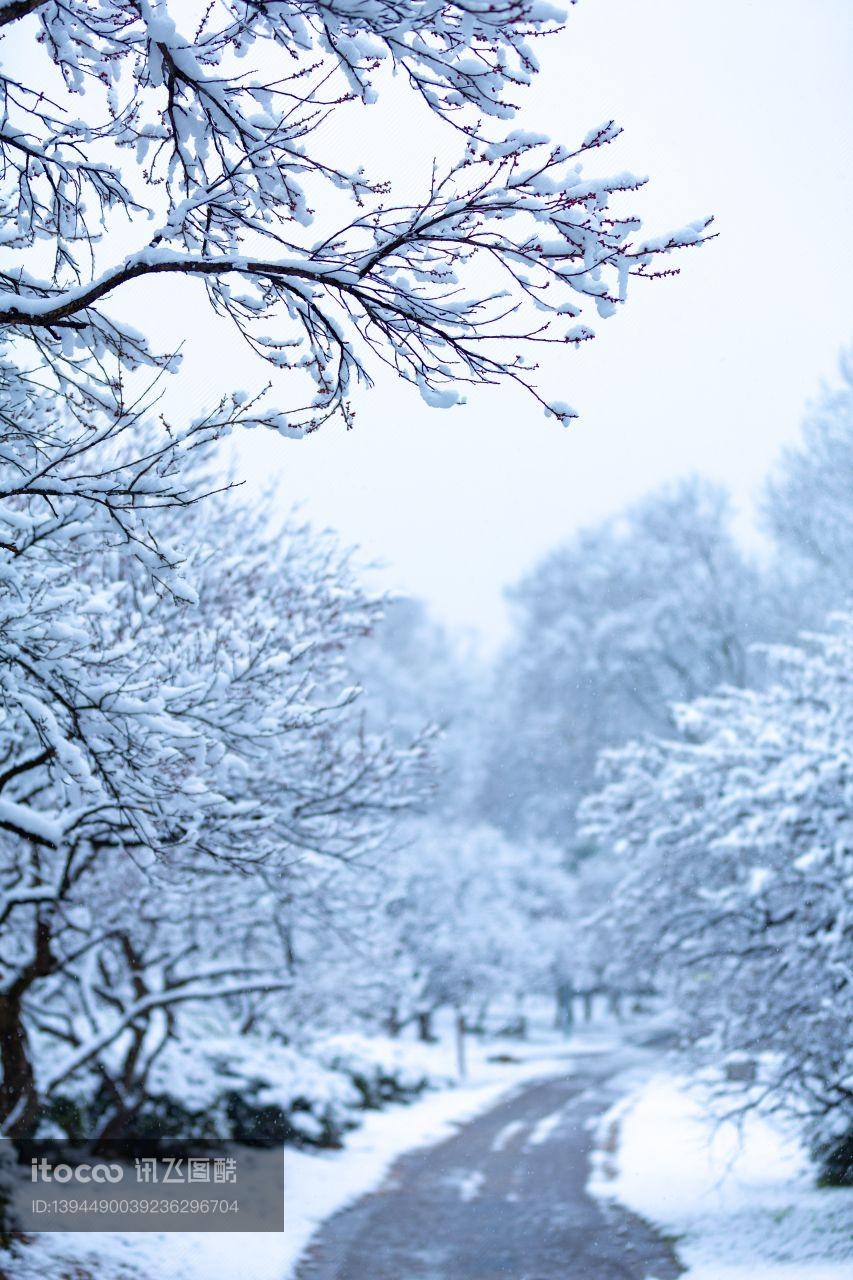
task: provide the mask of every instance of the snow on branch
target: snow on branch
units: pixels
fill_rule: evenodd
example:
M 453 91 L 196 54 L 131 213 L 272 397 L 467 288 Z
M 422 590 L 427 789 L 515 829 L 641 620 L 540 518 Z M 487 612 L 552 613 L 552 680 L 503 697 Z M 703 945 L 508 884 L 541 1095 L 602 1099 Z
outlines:
M 296 436 L 336 415 L 352 421 L 351 391 L 383 364 L 415 386 L 432 407 L 460 403 L 468 386 L 509 380 L 527 387 L 547 413 L 568 422 L 574 411 L 537 389 L 537 353 L 543 343 L 578 345 L 595 336 L 589 323 L 565 324 L 591 308 L 602 318 L 625 302 L 628 277 L 670 274 L 656 265 L 660 256 L 706 239 L 708 219 L 666 236 L 640 240 L 638 217 L 614 206 L 642 183 L 629 173 L 590 177 L 585 161 L 620 134 L 612 120 L 596 127 L 572 150 L 523 129 L 492 137 L 482 121 L 514 114 L 507 93 L 530 82 L 537 69 L 534 38 L 554 30 L 562 15 L 540 0 L 363 2 L 211 4 L 193 16 L 159 0 L 128 4 L 95 3 L 7 7 L 7 23 L 33 13 L 26 32 L 43 46 L 42 82 L 5 75 L 0 140 L 9 198 L 18 212 L 0 247 L 0 325 L 29 343 L 68 389 L 102 403 L 110 394 L 110 369 L 175 369 L 174 361 L 124 322 L 135 280 L 168 275 L 203 280 L 212 309 L 231 318 L 256 353 L 297 386 L 314 381 L 293 410 L 260 419 Z M 324 126 L 337 113 L 363 110 L 374 101 L 385 61 L 400 69 L 422 106 L 458 127 L 465 149 L 458 163 L 434 179 L 422 204 L 395 201 L 392 185 L 324 159 Z M 54 246 L 52 267 L 45 270 L 45 243 Z

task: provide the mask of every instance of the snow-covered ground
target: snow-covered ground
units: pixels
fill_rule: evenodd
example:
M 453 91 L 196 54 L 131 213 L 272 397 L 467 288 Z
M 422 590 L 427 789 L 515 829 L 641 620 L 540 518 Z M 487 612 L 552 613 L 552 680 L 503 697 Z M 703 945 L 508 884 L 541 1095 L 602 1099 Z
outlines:
M 779 1125 L 751 1114 L 740 1127 L 731 1121 L 716 1126 L 686 1081 L 673 1075 L 661 1074 L 633 1079 L 631 1091 L 597 1125 L 598 1149 L 589 1189 L 601 1196 L 615 1198 L 674 1237 L 678 1254 L 688 1269 L 686 1280 L 848 1280 L 853 1273 L 853 1189 L 817 1189 L 814 1184 L 814 1171 L 796 1139 Z
M 38 1280 L 67 1271 L 86 1280 L 150 1280 L 154 1277 L 179 1276 L 186 1280 L 287 1280 L 315 1230 L 325 1218 L 379 1185 L 392 1162 L 407 1150 L 437 1142 L 526 1082 L 570 1069 L 573 1055 L 615 1048 L 613 1036 L 605 1029 L 574 1037 L 570 1043 L 553 1036 L 526 1042 L 471 1039 L 468 1046 L 468 1073 L 465 1082 L 428 1092 L 412 1104 L 364 1114 L 363 1125 L 349 1135 L 342 1151 L 285 1151 L 285 1229 L 283 1234 L 218 1233 L 144 1234 L 44 1234 L 20 1253 L 20 1260 L 6 1271 L 15 1280 Z M 435 1077 L 452 1077 L 455 1070 L 454 1046 L 449 1035 L 434 1050 Z

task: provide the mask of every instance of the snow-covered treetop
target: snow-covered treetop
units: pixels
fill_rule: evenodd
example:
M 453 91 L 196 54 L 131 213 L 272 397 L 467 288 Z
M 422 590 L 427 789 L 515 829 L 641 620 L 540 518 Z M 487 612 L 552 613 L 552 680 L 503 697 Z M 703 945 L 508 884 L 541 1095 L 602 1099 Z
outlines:
M 853 510 L 850 499 L 853 482 L 853 349 L 843 352 L 839 361 L 839 384 L 825 387 L 804 418 L 801 440 L 785 450 L 765 492 L 765 515 L 772 533 L 787 551 L 804 560 L 826 581 L 828 606 L 832 607 L 849 598 L 853 563 Z M 811 593 L 816 594 L 817 584 L 812 584 Z
M 42 20 L 43 36 L 70 89 L 83 93 L 90 76 L 108 86 L 120 82 L 126 58 L 132 60 L 132 74 L 141 85 L 165 84 L 181 103 L 170 125 L 174 143 L 183 118 L 230 132 L 241 147 L 250 141 L 236 125 L 241 116 L 252 127 L 244 108 L 251 99 L 263 114 L 284 90 L 288 77 L 265 86 L 251 76 L 229 85 L 209 72 L 227 59 L 243 59 L 257 50 L 283 55 L 293 62 L 309 57 L 342 74 L 352 93 L 371 102 L 375 70 L 387 59 L 403 72 L 433 111 L 457 113 L 467 107 L 506 118 L 514 108 L 505 100 L 508 86 L 528 84 L 538 67 L 531 38 L 558 27 L 565 11 L 540 0 L 405 0 L 393 3 L 382 0 L 311 0 L 239 0 L 181 4 L 181 32 L 165 0 L 142 0 L 129 4 L 102 0 L 84 5 L 39 1 L 0 4 L 0 28 L 36 12 Z M 203 86 L 198 102 L 189 104 L 195 87 Z
M 764 659 L 752 649 L 753 642 L 786 640 L 795 635 L 799 621 L 784 577 L 769 573 L 736 543 L 726 491 L 703 479 L 688 477 L 647 496 L 617 516 L 578 532 L 568 543 L 550 552 L 509 591 L 518 630 L 502 658 L 496 682 L 482 800 L 513 835 L 533 833 L 563 842 L 576 840 L 574 810 L 591 785 L 597 752 L 640 734 L 672 730 L 671 703 L 709 692 L 721 683 L 742 685 L 758 678 Z
M 534 38 L 555 29 L 560 14 L 538 0 L 450 3 L 441 0 L 213 3 L 21 1 L 0 6 L 2 192 L 8 219 L 0 243 L 0 324 L 36 347 L 36 360 L 53 368 L 72 393 L 101 403 L 115 393 L 119 372 L 147 364 L 172 369 L 176 363 L 111 311 L 127 305 L 131 281 L 158 276 L 202 282 L 214 310 L 231 318 L 253 349 L 274 369 L 296 370 L 306 398 L 287 418 L 268 408 L 264 421 L 298 435 L 336 414 L 349 418 L 353 384 L 370 385 L 372 364 L 384 361 L 439 408 L 459 402 L 466 385 L 510 379 L 531 387 L 539 343 L 578 344 L 595 335 L 580 317 L 590 304 L 605 316 L 625 300 L 628 276 L 654 274 L 657 255 L 703 239 L 706 220 L 654 241 L 640 241 L 638 218 L 612 211 L 613 198 L 642 184 L 630 172 L 590 177 L 581 164 L 620 133 L 611 120 L 566 147 L 520 129 L 496 139 L 484 122 L 512 115 L 511 93 L 535 74 Z M 387 64 L 402 76 L 417 102 L 459 131 L 462 153 L 455 164 L 433 174 L 422 203 L 402 202 L 358 166 L 346 171 L 324 156 L 324 132 L 334 112 L 373 104 Z M 574 415 L 568 405 L 541 398 L 542 407 L 565 421 Z

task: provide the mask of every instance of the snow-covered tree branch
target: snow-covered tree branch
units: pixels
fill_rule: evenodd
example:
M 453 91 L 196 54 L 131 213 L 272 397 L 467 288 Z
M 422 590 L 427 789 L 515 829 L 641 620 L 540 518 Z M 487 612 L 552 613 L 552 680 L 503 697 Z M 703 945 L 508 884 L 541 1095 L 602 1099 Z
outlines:
M 456 404 L 468 386 L 510 379 L 527 387 L 546 410 L 567 422 L 575 411 L 537 387 L 537 352 L 543 344 L 578 344 L 594 336 L 585 313 L 609 314 L 625 301 L 629 277 L 661 274 L 661 255 L 704 239 L 707 219 L 652 241 L 641 236 L 639 218 L 617 206 L 643 182 L 628 173 L 589 175 L 585 164 L 620 133 L 611 120 L 567 146 L 521 130 L 495 135 L 494 123 L 514 115 L 510 94 L 536 74 L 535 39 L 556 29 L 559 13 L 539 0 L 500 3 L 321 4 L 224 2 L 168 8 L 162 0 L 84 5 L 50 2 L 3 7 L 3 26 L 18 69 L 3 76 L 0 130 L 6 205 L 14 218 L 0 248 L 0 324 L 88 401 L 109 399 L 122 369 L 177 367 L 174 359 L 125 322 L 134 281 L 185 279 L 203 284 L 213 310 L 230 318 L 258 356 L 276 371 L 289 370 L 288 388 L 264 404 L 263 421 L 297 435 L 338 414 L 350 421 L 355 384 L 369 385 L 382 363 L 419 388 L 429 405 Z M 390 67 L 403 73 L 415 106 L 458 130 L 459 159 L 427 176 L 422 202 L 401 201 L 387 182 L 328 161 L 328 131 L 340 114 L 380 112 Z

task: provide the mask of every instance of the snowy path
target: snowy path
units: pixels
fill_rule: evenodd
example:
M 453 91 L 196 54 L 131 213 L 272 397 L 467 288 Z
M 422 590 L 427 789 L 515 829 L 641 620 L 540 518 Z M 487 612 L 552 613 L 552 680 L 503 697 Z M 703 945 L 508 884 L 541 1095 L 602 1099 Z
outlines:
M 644 1280 L 669 1280 L 681 1271 L 669 1247 L 641 1220 L 619 1207 L 591 1199 L 585 1188 L 589 1172 L 589 1122 L 614 1100 L 606 1081 L 620 1065 L 607 1055 L 574 1061 L 572 1074 L 532 1085 L 471 1122 L 442 1144 L 408 1154 L 396 1163 L 381 1188 L 331 1219 L 319 1233 L 297 1272 L 298 1280 Z

